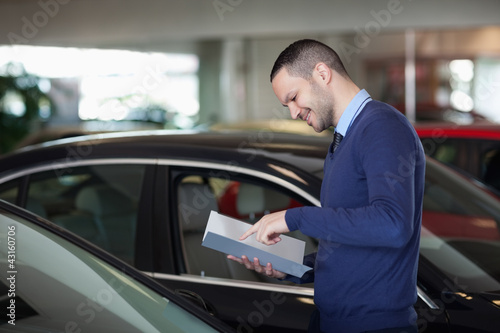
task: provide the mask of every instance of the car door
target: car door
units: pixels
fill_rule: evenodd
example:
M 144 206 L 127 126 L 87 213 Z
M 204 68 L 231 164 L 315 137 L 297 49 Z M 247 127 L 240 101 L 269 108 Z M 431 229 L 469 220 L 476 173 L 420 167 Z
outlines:
M 199 310 L 134 269 L 88 243 L 38 217 L 0 200 L 0 239 L 3 246 L 0 249 L 0 305 L 4 314 L 0 320 L 0 332 L 6 332 L 137 332 L 234 332 L 228 326 Z
M 305 198 L 308 193 L 301 193 L 295 186 L 275 177 L 255 171 L 222 164 L 211 164 L 204 167 L 192 162 L 191 165 L 171 166 L 164 171 L 169 175 L 168 195 L 169 219 L 171 223 L 170 240 L 166 230 L 158 239 L 167 248 L 169 243 L 173 244 L 177 265 L 175 275 L 167 270 L 160 270 L 150 273 L 160 282 L 181 292 L 194 292 L 202 298 L 210 310 L 219 318 L 242 332 L 299 332 L 307 330 L 310 315 L 314 309 L 312 285 L 299 286 L 269 278 L 248 270 L 243 266 L 226 258 L 225 254 L 201 246 L 204 230 L 211 210 L 252 223 L 267 213 L 298 206 L 316 204 Z M 316 240 L 295 231 L 291 236 L 306 241 L 306 253 L 316 251 Z

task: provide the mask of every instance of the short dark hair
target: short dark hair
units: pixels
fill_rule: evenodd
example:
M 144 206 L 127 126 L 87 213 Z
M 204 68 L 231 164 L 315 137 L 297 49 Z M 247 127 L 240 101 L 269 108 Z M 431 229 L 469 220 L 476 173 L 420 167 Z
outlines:
M 330 47 L 318 41 L 309 39 L 302 39 L 290 44 L 286 49 L 282 51 L 275 62 L 270 75 L 271 82 L 281 69 L 286 68 L 288 72 L 291 76 L 300 77 L 308 80 L 311 78 L 313 70 L 317 63 L 322 62 L 324 63 L 339 74 L 347 78 L 350 78 L 344 66 L 337 53 Z

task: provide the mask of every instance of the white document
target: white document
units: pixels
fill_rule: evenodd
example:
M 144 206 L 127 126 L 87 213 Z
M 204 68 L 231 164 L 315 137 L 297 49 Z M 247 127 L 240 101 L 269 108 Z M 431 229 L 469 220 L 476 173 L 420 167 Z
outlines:
M 263 266 L 270 261 L 274 269 L 300 278 L 304 273 L 312 268 L 302 264 L 305 250 L 305 242 L 285 235 L 281 235 L 281 241 L 274 245 L 266 245 L 257 241 L 255 234 L 240 242 L 239 237 L 247 231 L 252 225 L 220 214 L 218 212 L 212 211 L 209 218 L 203 238 L 202 245 L 215 250 L 238 257 L 246 256 L 251 260 L 256 257 Z

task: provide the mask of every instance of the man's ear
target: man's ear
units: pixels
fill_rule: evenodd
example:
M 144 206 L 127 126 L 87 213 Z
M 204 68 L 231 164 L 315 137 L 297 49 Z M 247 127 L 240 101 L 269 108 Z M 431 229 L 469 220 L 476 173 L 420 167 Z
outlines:
M 330 82 L 332 78 L 332 70 L 325 63 L 321 62 L 319 62 L 315 67 L 314 71 L 317 75 L 319 80 L 326 84 L 330 83 Z

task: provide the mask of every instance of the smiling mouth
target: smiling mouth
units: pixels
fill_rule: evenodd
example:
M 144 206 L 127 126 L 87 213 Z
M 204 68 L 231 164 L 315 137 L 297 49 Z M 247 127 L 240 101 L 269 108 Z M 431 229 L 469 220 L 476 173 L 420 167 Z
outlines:
M 308 124 L 309 122 L 309 120 L 311 115 L 311 111 L 310 110 L 306 116 L 305 120 Z

